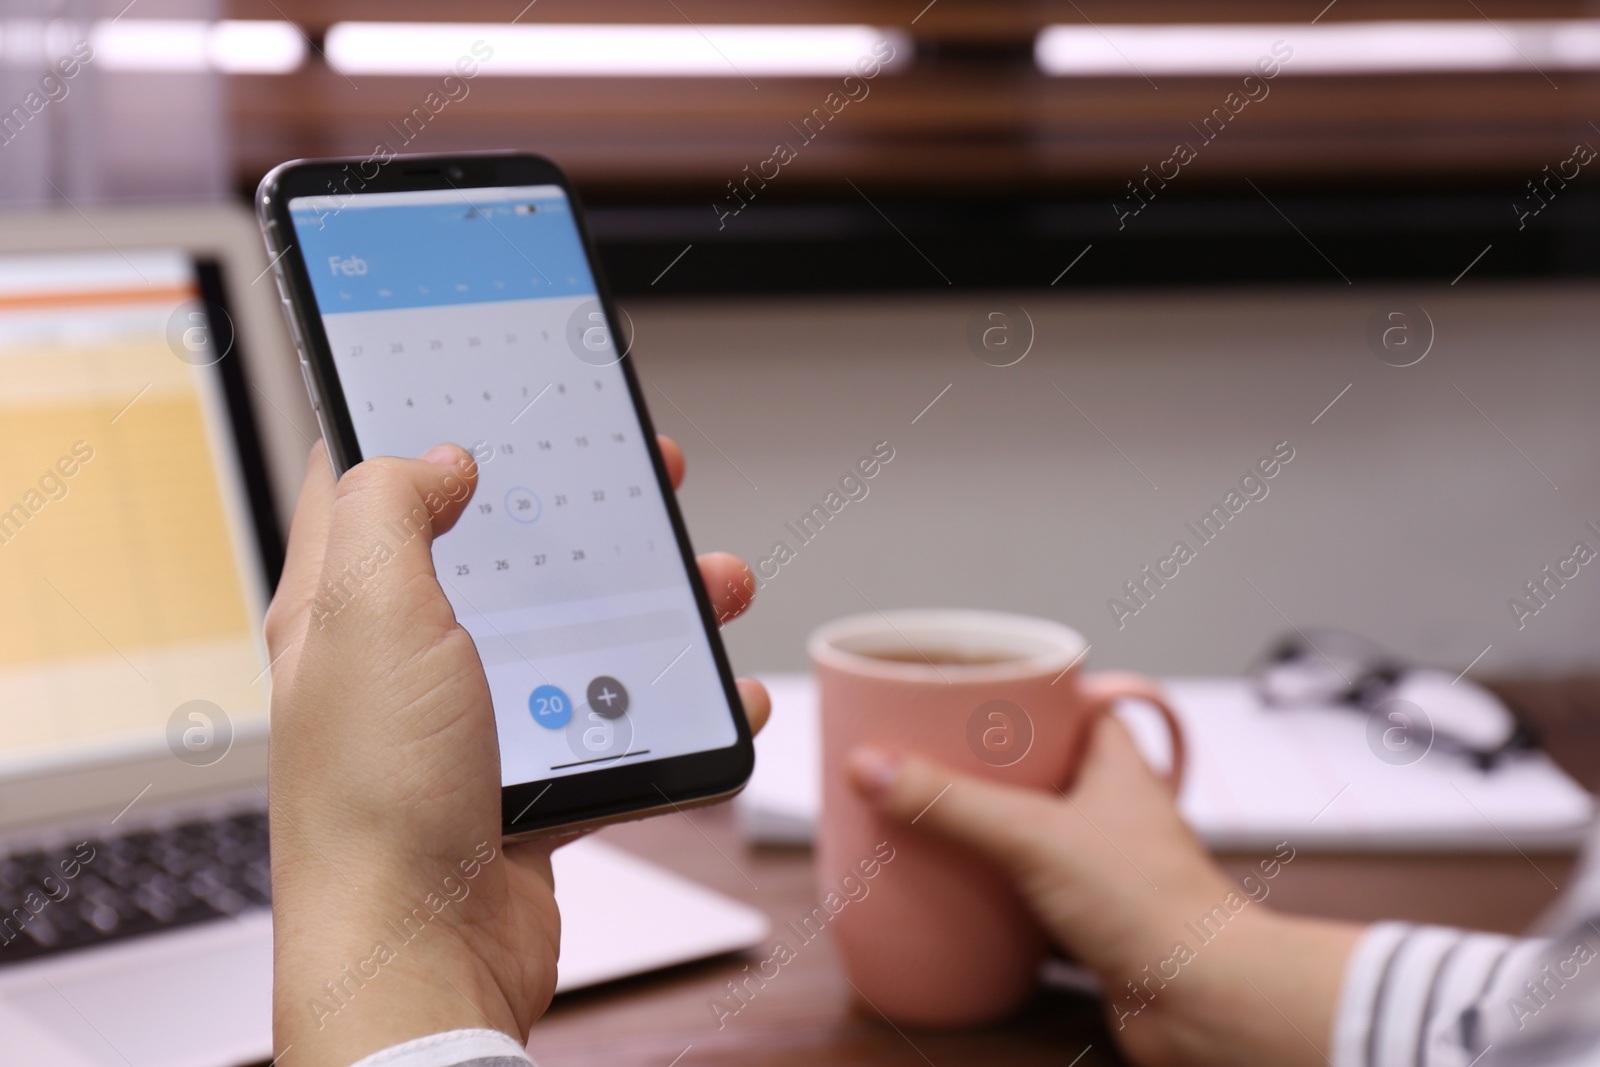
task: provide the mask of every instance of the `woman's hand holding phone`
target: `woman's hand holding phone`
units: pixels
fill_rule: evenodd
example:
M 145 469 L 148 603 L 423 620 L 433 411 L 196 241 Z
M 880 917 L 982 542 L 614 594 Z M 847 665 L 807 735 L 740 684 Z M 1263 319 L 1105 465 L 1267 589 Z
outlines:
M 270 777 L 275 951 L 274 1034 L 279 1056 L 293 1046 L 293 1067 L 345 1065 L 397 1042 L 451 1029 L 489 1026 L 523 1039 L 554 993 L 560 927 L 549 860 L 555 839 L 501 846 L 502 808 L 495 720 L 482 664 L 436 578 L 430 544 L 453 525 L 470 498 L 477 472 L 471 456 L 454 445 L 440 445 L 420 459 L 376 458 L 355 466 L 336 482 L 320 442 L 313 451 L 291 531 L 284 573 L 265 623 L 273 677 Z M 734 556 L 709 553 L 698 561 L 718 619 L 731 619 L 748 607 L 748 568 Z M 340 582 L 359 566 L 360 582 L 335 613 L 311 610 L 323 582 Z M 763 726 L 771 705 L 761 684 L 741 678 L 738 688 L 752 732 Z M 380 531 L 422 512 L 431 516 L 431 529 L 391 550 Z M 675 443 L 659 440 L 675 488 L 681 482 L 685 463 Z

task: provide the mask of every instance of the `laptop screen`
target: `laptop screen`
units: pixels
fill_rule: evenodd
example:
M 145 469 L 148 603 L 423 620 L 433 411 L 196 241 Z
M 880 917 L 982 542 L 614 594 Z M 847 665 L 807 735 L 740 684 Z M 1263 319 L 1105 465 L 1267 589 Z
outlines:
M 234 334 L 220 303 L 215 265 L 198 263 L 179 250 L 126 250 L 92 254 L 0 255 L 0 775 L 206 740 L 206 731 L 255 732 L 265 728 L 268 686 L 259 628 L 265 597 L 257 519 L 242 474 L 224 381 Z

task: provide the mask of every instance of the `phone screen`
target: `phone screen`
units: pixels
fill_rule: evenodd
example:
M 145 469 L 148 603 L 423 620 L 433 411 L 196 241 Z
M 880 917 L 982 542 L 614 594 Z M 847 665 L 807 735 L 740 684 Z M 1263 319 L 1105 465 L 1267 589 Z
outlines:
M 504 786 L 728 747 L 738 740 L 727 699 L 620 362 L 621 354 L 610 336 L 569 198 L 557 184 L 294 198 L 288 206 L 362 455 L 416 456 L 443 441 L 472 450 L 479 463 L 479 487 L 457 525 L 434 543 L 433 556 L 441 585 L 478 650 L 493 694 Z M 312 625 L 331 623 L 418 524 L 399 514 L 370 552 L 318 595 Z

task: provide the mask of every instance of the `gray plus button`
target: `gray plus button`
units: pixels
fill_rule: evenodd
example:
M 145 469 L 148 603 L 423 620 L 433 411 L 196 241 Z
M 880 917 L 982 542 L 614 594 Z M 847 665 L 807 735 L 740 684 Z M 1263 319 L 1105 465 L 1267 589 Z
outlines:
M 605 718 L 612 719 L 619 718 L 627 712 L 630 705 L 629 695 L 625 687 L 614 677 L 601 675 L 595 678 L 589 683 L 586 692 L 587 701 L 591 710 Z

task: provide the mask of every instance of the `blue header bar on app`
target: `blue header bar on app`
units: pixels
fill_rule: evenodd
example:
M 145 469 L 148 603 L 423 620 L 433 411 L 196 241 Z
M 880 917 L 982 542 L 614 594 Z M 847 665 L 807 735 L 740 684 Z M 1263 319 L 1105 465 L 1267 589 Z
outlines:
M 386 194 L 297 198 L 290 203 L 291 216 L 322 315 L 359 311 L 451 305 L 595 294 L 596 288 L 566 196 L 555 185 L 515 189 L 430 191 L 426 198 L 407 193 L 408 200 L 377 202 Z

